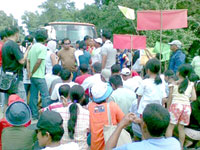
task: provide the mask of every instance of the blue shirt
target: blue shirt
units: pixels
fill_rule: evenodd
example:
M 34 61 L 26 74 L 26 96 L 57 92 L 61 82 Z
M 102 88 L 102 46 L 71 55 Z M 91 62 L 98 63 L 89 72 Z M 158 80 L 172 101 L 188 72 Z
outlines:
M 185 59 L 186 57 L 184 53 L 179 49 L 174 52 L 173 53 L 170 58 L 169 65 L 169 69 L 174 71 L 174 73 L 176 73 L 178 69 L 179 66 L 185 63 Z
M 134 142 L 130 144 L 125 145 L 120 147 L 115 148 L 114 150 L 181 150 L 181 146 L 178 140 L 172 137 L 166 138 L 162 137 L 164 138 L 154 139 L 150 139 L 144 140 L 140 142 Z
M 89 66 L 89 64 L 91 57 L 90 53 L 84 50 L 83 55 L 80 55 L 79 57 L 79 61 L 80 65 L 83 64 L 85 64 Z

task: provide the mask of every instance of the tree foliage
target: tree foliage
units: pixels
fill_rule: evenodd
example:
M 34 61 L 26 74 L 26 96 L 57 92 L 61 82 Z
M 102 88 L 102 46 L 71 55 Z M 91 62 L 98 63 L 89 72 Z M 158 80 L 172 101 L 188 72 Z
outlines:
M 18 25 L 17 22 L 16 18 L 15 20 L 14 17 L 12 15 L 8 16 L 4 11 L 0 11 L 0 30 L 4 29 L 9 26 L 14 25 Z

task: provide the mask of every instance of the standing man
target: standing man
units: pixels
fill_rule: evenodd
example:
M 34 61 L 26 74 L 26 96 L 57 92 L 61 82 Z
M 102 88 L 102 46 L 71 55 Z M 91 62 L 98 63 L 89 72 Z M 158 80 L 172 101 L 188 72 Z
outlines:
M 13 94 L 17 94 L 22 98 L 24 98 L 23 95 L 19 95 L 23 92 L 19 92 L 19 88 L 20 90 L 24 89 L 24 91 L 25 91 L 23 83 L 23 65 L 25 62 L 28 54 L 29 48 L 28 49 L 25 53 L 23 56 L 23 54 L 20 50 L 20 49 L 16 41 L 18 41 L 19 37 L 19 29 L 16 27 L 12 26 L 7 28 L 6 27 L 5 31 L 7 35 L 7 40 L 4 44 L 2 48 L 2 65 L 3 71 L 4 73 L 8 72 L 13 74 L 17 74 L 17 80 L 16 84 L 9 89 L 5 94 L 4 105 L 5 103 L 4 111 L 6 108 L 8 103 L 8 99 L 9 95 Z
M 75 79 L 76 73 L 75 75 L 76 69 L 76 62 L 74 54 L 75 53 L 75 49 L 70 46 L 71 42 L 69 39 L 70 38 L 65 38 L 64 40 L 63 38 L 62 45 L 63 43 L 63 48 L 59 51 L 57 55 L 58 55 L 59 59 L 58 62 L 61 61 L 62 67 L 65 69 L 69 70 L 71 73 L 72 71 Z
M 100 52 L 101 54 L 102 39 L 100 38 L 96 38 L 98 39 L 94 39 L 95 45 L 95 49 L 93 50 L 91 60 L 92 58 L 92 65 L 97 62 L 101 63 L 101 57 Z
M 169 68 L 167 69 L 172 70 L 173 70 L 175 74 L 177 71 L 179 66 L 185 63 L 185 61 L 186 55 L 182 52 L 181 47 L 182 47 L 182 43 L 178 40 L 175 40 L 170 43 L 168 43 L 170 46 L 171 51 L 172 49 L 172 54 L 170 58 L 169 64 Z
M 42 100 L 42 107 L 46 107 L 48 102 L 49 96 L 49 94 L 47 86 L 45 79 L 45 62 L 47 51 L 47 47 L 44 46 L 44 44 L 48 36 L 45 30 L 38 30 L 37 32 L 36 30 L 35 38 L 37 42 L 37 43 L 34 44 L 30 50 L 28 55 L 27 68 L 29 77 L 31 81 L 30 98 L 30 103 L 29 103 L 32 113 L 32 118 L 34 119 L 38 119 L 38 110 L 37 106 L 38 102 L 38 92 L 40 91 L 41 96 Z
M 104 44 L 102 47 L 101 53 L 102 61 L 102 69 L 106 69 L 111 70 L 112 65 L 116 63 L 116 56 L 117 52 L 116 49 L 113 48 L 113 45 L 111 41 L 110 41 L 112 34 L 111 36 L 111 32 L 107 31 L 103 31 L 102 38 L 102 40 Z

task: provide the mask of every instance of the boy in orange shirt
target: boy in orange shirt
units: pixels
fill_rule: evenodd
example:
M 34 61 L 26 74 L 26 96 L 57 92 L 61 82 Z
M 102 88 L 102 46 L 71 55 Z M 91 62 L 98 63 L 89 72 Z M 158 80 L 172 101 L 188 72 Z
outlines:
M 98 83 L 94 85 L 91 89 L 91 91 L 93 102 L 92 101 L 89 105 L 90 118 L 91 138 L 91 150 L 104 150 L 105 148 L 105 144 L 104 140 L 103 129 L 104 125 L 109 125 L 108 121 L 107 104 L 108 106 L 107 100 L 111 94 L 113 90 L 111 86 L 106 83 L 101 82 L 103 83 Z M 110 107 L 110 112 L 112 120 L 111 120 L 113 125 L 115 125 L 119 123 L 122 119 L 124 116 L 124 114 L 116 103 L 112 102 L 111 101 L 109 105 Z

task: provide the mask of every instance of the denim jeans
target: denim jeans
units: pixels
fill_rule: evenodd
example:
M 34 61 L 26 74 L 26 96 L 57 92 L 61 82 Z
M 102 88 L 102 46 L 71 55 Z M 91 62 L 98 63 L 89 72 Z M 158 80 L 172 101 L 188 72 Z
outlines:
M 32 112 L 32 117 L 35 119 L 39 118 L 38 117 L 38 110 L 37 106 L 38 102 L 38 95 L 39 91 L 40 91 L 42 102 L 42 107 L 44 107 L 48 106 L 49 101 L 50 99 L 48 90 L 46 82 L 44 78 L 33 78 L 32 76 L 31 81 L 30 98 L 30 100 L 29 105 Z
M 23 81 L 19 81 L 18 86 L 18 90 L 17 95 L 18 95 L 23 99 L 26 104 L 27 104 L 27 97 L 24 85 Z

